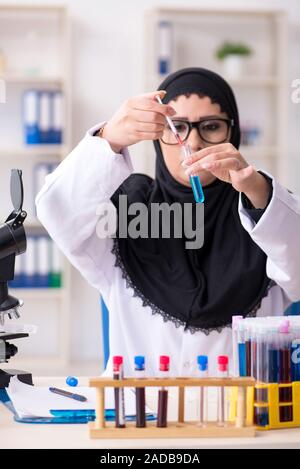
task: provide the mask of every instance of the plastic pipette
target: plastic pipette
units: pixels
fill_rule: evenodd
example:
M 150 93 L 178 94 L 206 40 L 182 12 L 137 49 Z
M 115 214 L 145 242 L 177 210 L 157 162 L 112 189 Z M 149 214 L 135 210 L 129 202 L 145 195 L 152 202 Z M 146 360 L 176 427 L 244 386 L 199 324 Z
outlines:
M 180 137 L 172 121 L 169 116 L 166 116 L 166 118 L 167 122 L 175 137 L 178 143 L 182 146 L 183 144 L 183 142 Z M 156 96 L 157 101 L 161 104 L 163 104 L 163 103 L 159 95 Z

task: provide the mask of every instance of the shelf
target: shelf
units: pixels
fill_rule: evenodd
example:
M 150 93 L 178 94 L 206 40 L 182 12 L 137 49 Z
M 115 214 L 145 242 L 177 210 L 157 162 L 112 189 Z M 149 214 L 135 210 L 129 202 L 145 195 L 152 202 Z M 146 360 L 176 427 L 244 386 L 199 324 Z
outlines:
M 0 79 L 5 80 L 6 84 L 37 85 L 53 85 L 57 87 L 63 87 L 64 83 L 64 79 L 59 77 L 43 76 L 34 76 L 18 74 L 7 74 L 0 77 Z
M 221 74 L 228 83 L 233 86 L 240 86 L 247 87 L 245 86 L 254 87 L 278 87 L 282 85 L 283 81 L 280 77 L 276 76 L 248 76 L 237 78 L 233 78 L 227 77 L 221 73 Z M 154 83 L 154 86 L 159 83 L 166 78 L 166 75 L 161 75 L 157 74 L 152 76 L 151 83 Z
M 12 369 L 10 368 L 25 370 L 33 374 L 33 380 L 34 384 L 42 386 L 48 385 L 44 381 L 49 378 L 42 378 L 50 375 L 59 377 L 60 386 L 64 386 L 66 385 L 65 381 L 67 376 L 71 375 L 79 377 L 80 385 L 88 385 L 88 378 L 80 378 L 82 377 L 99 376 L 103 370 L 103 364 L 100 357 L 98 361 L 94 359 L 82 361 L 67 361 L 55 356 L 38 356 L 24 355 L 21 357 L 17 355 L 6 364 L 1 364 L 1 369 Z M 36 376 L 39 377 L 36 383 Z
M 259 17 L 264 16 L 268 16 L 272 17 L 276 15 L 281 15 L 286 12 L 280 8 L 262 9 L 252 9 L 240 7 L 236 8 L 231 7 L 225 8 L 214 7 L 210 8 L 200 7 L 196 8 L 192 7 L 157 7 L 152 10 L 154 14 L 161 15 L 177 15 L 181 17 L 184 15 L 189 15 L 193 16 L 198 15 L 202 16 L 205 15 L 227 15 L 231 17 L 233 15 L 257 16 Z
M 233 79 L 235 78 L 227 78 L 225 75 L 224 78 L 229 83 L 234 86 L 253 86 L 274 87 L 279 86 L 283 83 L 282 82 L 279 77 L 275 76 L 261 76 L 263 77 L 255 76 L 244 77 Z
M 10 294 L 20 299 L 25 300 L 29 299 L 42 300 L 60 299 L 67 294 L 65 288 L 10 288 Z
M 67 152 L 67 147 L 64 145 L 50 145 L 44 144 L 46 145 L 32 145 L 24 146 L 26 145 L 21 146 L 2 148 L 0 146 L 0 158 L 10 158 L 16 156 L 36 156 L 45 155 L 50 156 L 63 157 Z

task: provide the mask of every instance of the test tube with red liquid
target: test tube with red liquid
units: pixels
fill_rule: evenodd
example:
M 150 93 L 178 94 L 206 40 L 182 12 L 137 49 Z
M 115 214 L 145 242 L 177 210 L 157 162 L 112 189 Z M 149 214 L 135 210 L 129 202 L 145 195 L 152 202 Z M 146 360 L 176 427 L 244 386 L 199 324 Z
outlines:
M 145 388 L 137 387 L 135 391 L 136 393 L 136 427 L 146 427 L 145 396 Z M 145 360 L 144 356 L 134 356 L 135 370 L 135 378 L 145 378 Z
M 125 428 L 125 409 L 124 392 L 124 388 L 114 388 L 115 410 L 115 426 L 118 428 Z M 113 379 L 117 380 L 121 380 L 124 376 L 123 365 L 123 356 L 113 356 Z
M 158 393 L 158 406 L 157 423 L 157 427 L 167 427 L 167 420 L 168 398 L 168 391 L 163 385 Z M 169 376 L 169 372 L 170 360 L 169 356 L 160 356 L 159 367 L 160 377 L 164 378 Z

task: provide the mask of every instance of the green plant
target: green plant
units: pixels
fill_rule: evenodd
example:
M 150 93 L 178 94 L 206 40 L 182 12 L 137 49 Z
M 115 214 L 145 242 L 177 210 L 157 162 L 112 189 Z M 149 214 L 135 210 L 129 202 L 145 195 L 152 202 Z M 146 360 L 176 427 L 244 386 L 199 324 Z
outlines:
M 252 51 L 250 47 L 243 43 L 224 42 L 216 51 L 216 56 L 219 60 L 223 60 L 225 58 L 229 55 L 236 55 L 247 56 L 251 55 Z

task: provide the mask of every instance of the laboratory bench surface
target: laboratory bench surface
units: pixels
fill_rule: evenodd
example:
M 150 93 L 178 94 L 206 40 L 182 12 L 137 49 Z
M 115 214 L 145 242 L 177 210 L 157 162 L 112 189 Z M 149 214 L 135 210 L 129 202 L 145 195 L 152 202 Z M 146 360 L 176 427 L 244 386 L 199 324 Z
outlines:
M 87 424 L 72 424 L 68 425 L 50 424 L 28 424 L 15 422 L 10 411 L 1 403 L 0 408 L 0 449 L 31 448 L 35 449 L 42 448 L 64 448 L 77 449 L 92 448 L 97 449 L 120 448 L 171 448 L 215 449 L 270 448 L 277 449 L 300 448 L 300 428 L 257 432 L 256 437 L 248 438 L 218 438 L 146 439 L 90 439 Z M 64 378 L 52 377 L 34 378 L 34 384 L 43 386 L 50 385 L 59 387 L 65 385 Z M 88 385 L 88 378 L 79 378 L 79 384 L 83 386 Z M 147 402 L 151 409 L 151 395 Z M 177 407 L 173 405 L 174 415 Z M 172 402 L 170 408 L 172 416 Z

